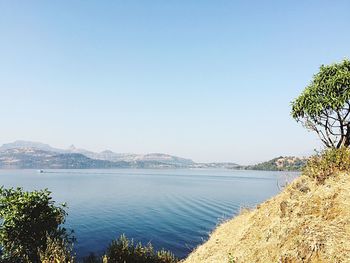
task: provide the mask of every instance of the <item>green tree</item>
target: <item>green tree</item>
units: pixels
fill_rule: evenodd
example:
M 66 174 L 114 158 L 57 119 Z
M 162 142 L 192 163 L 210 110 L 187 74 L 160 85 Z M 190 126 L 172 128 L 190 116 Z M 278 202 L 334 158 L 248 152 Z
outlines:
M 135 244 L 133 240 L 129 240 L 125 235 L 121 235 L 117 240 L 112 241 L 110 245 L 108 246 L 106 254 L 102 262 L 111 263 L 175 263 L 179 260 L 170 252 L 165 250 L 155 251 L 153 247 L 150 243 L 145 246 L 144 247 L 141 243 Z
M 21 188 L 13 189 L 6 189 L 2 187 L 0 189 L 0 246 L 2 249 L 0 261 L 9 262 L 29 262 L 33 263 L 40 262 L 40 255 L 43 251 L 47 251 L 48 245 L 48 240 L 60 240 L 69 242 L 72 241 L 66 229 L 61 226 L 64 222 L 67 214 L 64 209 L 65 205 L 60 205 L 56 206 L 50 195 L 51 193 L 47 190 L 27 192 Z
M 322 65 L 318 73 L 313 78 L 312 82 L 305 89 L 299 97 L 292 102 L 292 117 L 303 124 L 308 129 L 316 132 L 326 147 L 333 148 L 339 148 L 343 146 L 349 147 L 350 143 L 350 60 L 345 60 L 341 62 L 329 65 Z

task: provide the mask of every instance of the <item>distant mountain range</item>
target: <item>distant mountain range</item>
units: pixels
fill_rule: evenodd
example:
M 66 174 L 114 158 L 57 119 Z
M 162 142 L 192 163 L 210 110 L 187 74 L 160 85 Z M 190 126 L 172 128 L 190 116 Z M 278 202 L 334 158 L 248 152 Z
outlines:
M 167 154 L 159 153 L 140 154 L 128 153 L 117 153 L 107 150 L 98 153 L 82 149 L 77 148 L 73 145 L 66 149 L 62 149 L 51 147 L 50 145 L 38 142 L 24 141 L 19 140 L 14 142 L 3 144 L 0 148 L 0 168 L 35 169 L 89 169 L 112 168 L 219 168 L 234 169 L 257 170 L 284 171 L 299 171 L 305 164 L 308 158 L 288 157 L 280 156 L 269 161 L 253 165 L 242 166 L 235 163 L 227 162 L 197 163 L 190 159 L 183 158 Z
M 51 147 L 50 145 L 38 142 L 22 141 L 16 141 L 12 143 L 3 144 L 0 148 L 0 168 L 38 169 L 59 169 L 108 168 L 233 168 L 238 166 L 234 163 L 196 163 L 190 159 L 183 158 L 171 155 L 159 153 L 142 154 L 124 153 L 117 153 L 107 150 L 97 153 L 83 149 L 78 149 L 73 145 L 66 149 L 60 149 Z

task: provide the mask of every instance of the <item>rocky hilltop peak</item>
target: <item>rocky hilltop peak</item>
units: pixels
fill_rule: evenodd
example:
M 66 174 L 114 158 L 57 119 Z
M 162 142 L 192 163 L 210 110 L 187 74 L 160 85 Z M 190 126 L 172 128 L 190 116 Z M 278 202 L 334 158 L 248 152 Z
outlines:
M 77 148 L 73 145 L 75 144 L 71 144 L 68 149 L 68 150 L 73 151 L 77 150 Z

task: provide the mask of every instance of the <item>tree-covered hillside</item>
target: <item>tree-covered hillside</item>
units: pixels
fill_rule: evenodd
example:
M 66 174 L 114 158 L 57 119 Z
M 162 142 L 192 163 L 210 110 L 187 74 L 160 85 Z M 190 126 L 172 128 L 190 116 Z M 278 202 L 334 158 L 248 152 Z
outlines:
M 307 159 L 308 158 L 289 157 L 285 157 L 281 156 L 271 160 L 257 164 L 240 167 L 241 169 L 254 170 L 258 170 L 277 171 L 299 171 L 305 166 Z

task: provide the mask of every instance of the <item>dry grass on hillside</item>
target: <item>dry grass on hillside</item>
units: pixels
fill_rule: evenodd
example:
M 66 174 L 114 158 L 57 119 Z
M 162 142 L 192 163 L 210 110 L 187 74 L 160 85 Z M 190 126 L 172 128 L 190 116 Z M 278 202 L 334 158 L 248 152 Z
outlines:
M 330 177 L 320 184 L 316 180 L 304 175 L 300 177 L 288 186 L 277 196 L 263 203 L 253 210 L 245 212 L 218 227 L 211 235 L 210 239 L 191 253 L 184 263 L 209 263 L 222 262 L 233 263 L 260 262 L 264 263 L 275 262 L 285 263 L 304 262 L 330 263 L 341 262 L 350 262 L 350 179 L 348 174 L 343 172 L 335 176 Z

